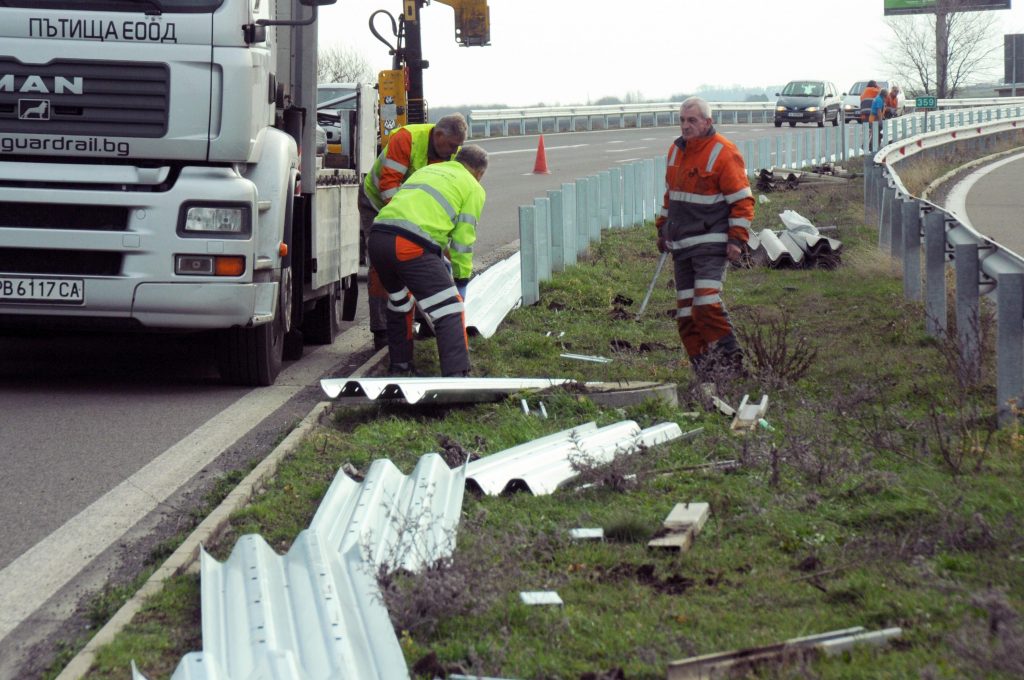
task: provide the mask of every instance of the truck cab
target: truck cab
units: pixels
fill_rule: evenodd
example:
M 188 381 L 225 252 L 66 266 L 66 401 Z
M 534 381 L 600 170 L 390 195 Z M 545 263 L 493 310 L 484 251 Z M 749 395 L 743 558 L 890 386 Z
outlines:
M 353 285 L 355 270 L 340 251 L 359 240 L 354 198 L 346 216 L 333 214 L 331 224 L 318 224 L 316 215 L 315 102 L 316 24 L 299 25 L 317 10 L 293 1 L 274 3 L 258 0 L 6 0 L 0 8 L 0 329 L 23 327 L 196 331 L 196 342 L 216 342 L 220 372 L 227 382 L 250 385 L 273 384 L 284 357 L 301 355 L 303 327 L 322 339 L 338 323 L 336 305 L 343 287 Z

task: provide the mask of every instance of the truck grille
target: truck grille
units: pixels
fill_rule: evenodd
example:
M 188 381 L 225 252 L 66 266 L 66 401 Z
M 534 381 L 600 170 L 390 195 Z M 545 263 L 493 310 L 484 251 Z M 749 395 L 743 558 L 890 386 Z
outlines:
M 0 132 L 40 135 L 91 136 L 157 138 L 167 133 L 170 69 L 163 63 L 113 62 L 95 62 L 75 60 L 57 60 L 47 64 L 23 64 L 11 57 L 0 56 Z
M 114 252 L 92 251 L 75 251 L 50 249 L 0 248 L 0 272 L 11 274 L 79 275 L 86 276 L 115 276 L 121 273 L 122 254 Z
M 0 230 L 4 227 L 85 230 L 112 231 L 123 231 L 127 228 L 128 216 L 128 208 L 112 206 L 79 205 L 45 204 L 13 202 L 0 202 Z

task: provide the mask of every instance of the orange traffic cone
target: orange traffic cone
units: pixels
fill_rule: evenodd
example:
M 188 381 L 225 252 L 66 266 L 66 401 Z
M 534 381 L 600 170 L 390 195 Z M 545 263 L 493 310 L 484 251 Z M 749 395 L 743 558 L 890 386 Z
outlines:
M 551 174 L 548 168 L 546 158 L 543 136 L 540 134 L 538 145 L 534 169 L 533 170 L 533 174 Z

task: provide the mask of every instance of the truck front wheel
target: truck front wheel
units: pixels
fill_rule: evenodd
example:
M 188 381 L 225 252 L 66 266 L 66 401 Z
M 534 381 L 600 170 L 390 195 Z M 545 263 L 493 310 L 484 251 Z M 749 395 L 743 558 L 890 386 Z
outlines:
M 248 386 L 268 386 L 274 383 L 282 367 L 285 339 L 290 311 L 286 305 L 281 305 L 273 321 L 254 327 L 235 327 L 219 331 L 217 351 L 217 362 L 221 377 L 226 383 Z M 291 281 L 290 268 L 282 271 L 282 299 L 290 296 Z
M 338 291 L 339 284 L 331 284 L 328 294 L 318 299 L 313 310 L 304 318 L 303 333 L 306 340 L 313 344 L 327 345 L 333 343 L 340 329 L 342 318 L 342 309 Z

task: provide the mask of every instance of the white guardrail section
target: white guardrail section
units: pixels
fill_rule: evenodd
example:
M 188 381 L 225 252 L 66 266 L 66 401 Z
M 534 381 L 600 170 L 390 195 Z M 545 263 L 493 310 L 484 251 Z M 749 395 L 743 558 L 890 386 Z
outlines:
M 652 103 L 514 108 L 471 110 L 468 117 L 470 137 L 491 137 L 493 133 L 500 131 L 500 136 L 509 136 L 511 128 L 520 135 L 527 134 L 530 127 L 535 133 L 579 131 L 581 123 L 585 130 L 594 130 L 595 120 L 599 129 L 669 125 L 678 125 L 678 111 L 681 102 L 658 102 Z M 710 102 L 713 117 L 716 123 L 768 123 L 774 119 L 775 101 L 767 102 Z M 939 110 L 987 107 L 1004 107 L 1024 104 L 1024 98 L 995 98 L 939 99 L 938 106 Z M 908 99 L 907 112 L 913 112 L 914 106 Z
M 945 127 L 929 125 L 928 130 L 887 145 L 872 157 L 865 156 L 865 218 L 879 220 L 879 245 L 902 261 L 904 295 L 908 300 L 923 301 L 927 333 L 938 338 L 947 337 L 947 297 L 945 267 L 950 260 L 955 270 L 955 295 L 956 342 L 960 352 L 961 370 L 969 381 L 980 379 L 981 356 L 979 299 L 982 294 L 995 300 L 997 321 L 996 346 L 996 401 L 1001 425 L 1014 419 L 1010 401 L 1020 403 L 1024 385 L 1024 258 L 961 222 L 940 206 L 910 194 L 899 177 L 897 163 L 915 157 L 946 156 L 953 152 L 977 154 L 1010 140 L 1024 146 L 1024 118 L 1018 108 L 1015 114 L 972 124 Z M 922 291 L 922 251 L 924 263 Z
M 869 216 L 880 215 L 880 242 L 905 257 L 905 286 L 909 299 L 920 299 L 920 266 L 913 261 L 920 251 L 920 238 L 914 239 L 920 229 L 901 230 L 904 213 L 908 224 L 919 223 L 930 213 L 943 216 L 927 218 L 947 230 L 951 253 L 960 263 L 957 275 L 965 277 L 957 287 L 958 332 L 965 359 L 980 367 L 977 297 L 1001 288 L 1000 319 L 1016 319 L 1000 326 L 997 396 L 1002 419 L 1008 418 L 1008 401 L 1021 395 L 1024 384 L 1024 354 L 1021 325 L 1024 283 L 1024 259 L 962 225 L 935 205 L 910 197 L 890 167 L 898 159 L 954 143 L 993 144 L 995 139 L 1024 126 L 1024 98 L 1005 106 L 915 113 L 869 125 L 851 124 L 779 135 L 773 138 L 740 142 L 750 177 L 761 168 L 800 168 L 826 163 L 842 163 L 861 156 L 865 159 L 865 199 Z M 652 221 L 663 199 L 666 156 L 627 163 L 568 183 L 519 208 L 520 248 L 523 305 L 536 304 L 540 299 L 540 283 L 577 262 L 578 256 L 586 252 L 591 242 L 600 241 L 602 229 L 632 227 Z M 926 310 L 930 332 L 937 335 L 945 333 L 944 278 L 934 268 L 928 276 Z M 875 159 L 865 153 L 880 136 L 884 147 Z M 931 242 L 940 263 L 947 249 Z M 914 244 L 904 249 L 904 232 Z M 1013 288 L 1013 302 L 1005 291 Z

